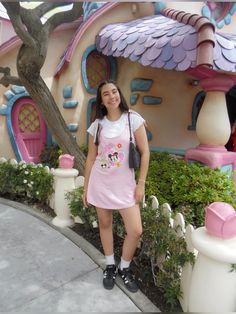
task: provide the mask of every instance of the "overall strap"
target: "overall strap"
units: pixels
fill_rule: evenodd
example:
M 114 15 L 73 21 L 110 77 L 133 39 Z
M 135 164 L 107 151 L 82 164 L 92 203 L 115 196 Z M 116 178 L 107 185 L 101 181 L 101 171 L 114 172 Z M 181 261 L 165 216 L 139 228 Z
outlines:
M 131 129 L 130 116 L 130 111 L 128 111 L 128 118 L 129 128 L 130 138 L 130 142 L 132 142 L 133 141 L 132 136 Z

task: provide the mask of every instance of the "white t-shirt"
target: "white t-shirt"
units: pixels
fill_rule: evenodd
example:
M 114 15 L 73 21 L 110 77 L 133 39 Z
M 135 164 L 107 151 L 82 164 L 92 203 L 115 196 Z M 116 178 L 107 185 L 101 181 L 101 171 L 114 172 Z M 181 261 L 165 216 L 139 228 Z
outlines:
M 108 120 L 106 116 L 101 120 L 96 119 L 87 130 L 88 133 L 95 137 L 96 131 L 97 133 L 98 123 L 102 126 L 102 128 L 104 136 L 108 138 L 112 138 L 120 135 L 123 131 L 128 120 L 128 115 L 127 113 L 123 113 L 119 119 L 115 121 L 112 121 Z M 130 111 L 130 118 L 131 130 L 133 134 L 141 125 L 145 123 L 145 120 L 137 113 L 133 111 Z

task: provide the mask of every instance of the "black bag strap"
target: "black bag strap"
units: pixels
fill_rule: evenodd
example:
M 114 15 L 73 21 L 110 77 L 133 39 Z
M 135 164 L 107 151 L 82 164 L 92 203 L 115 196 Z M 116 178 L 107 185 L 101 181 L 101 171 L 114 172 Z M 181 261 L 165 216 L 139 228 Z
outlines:
M 128 111 L 128 120 L 129 126 L 130 140 L 129 138 L 130 142 L 133 142 L 131 130 L 130 116 L 130 111 Z

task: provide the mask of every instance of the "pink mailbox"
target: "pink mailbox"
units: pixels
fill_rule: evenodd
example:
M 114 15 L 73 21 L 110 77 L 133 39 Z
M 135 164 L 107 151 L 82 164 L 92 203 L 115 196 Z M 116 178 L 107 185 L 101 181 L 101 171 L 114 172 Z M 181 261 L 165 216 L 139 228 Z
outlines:
M 215 202 L 206 207 L 205 212 L 206 210 L 205 221 L 205 226 L 209 234 L 222 238 L 230 238 L 236 236 L 236 214 L 235 210 L 230 204 L 222 202 Z
M 65 155 L 60 155 L 59 158 L 59 167 L 65 169 L 69 169 L 73 168 L 74 162 L 74 156 L 72 156 L 68 154 L 63 154 Z

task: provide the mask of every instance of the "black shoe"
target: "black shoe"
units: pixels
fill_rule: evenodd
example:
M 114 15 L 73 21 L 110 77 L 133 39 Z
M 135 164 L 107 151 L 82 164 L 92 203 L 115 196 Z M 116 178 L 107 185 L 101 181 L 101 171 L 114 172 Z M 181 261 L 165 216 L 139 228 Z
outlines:
M 114 286 L 115 280 L 117 273 L 117 267 L 113 264 L 111 265 L 107 265 L 106 268 L 103 273 L 103 285 L 105 289 L 111 290 Z
M 129 267 L 127 268 L 123 268 L 123 270 L 120 270 L 120 268 L 118 268 L 118 273 L 123 280 L 125 287 L 131 292 L 137 292 L 138 290 L 139 289 L 133 273 Z

